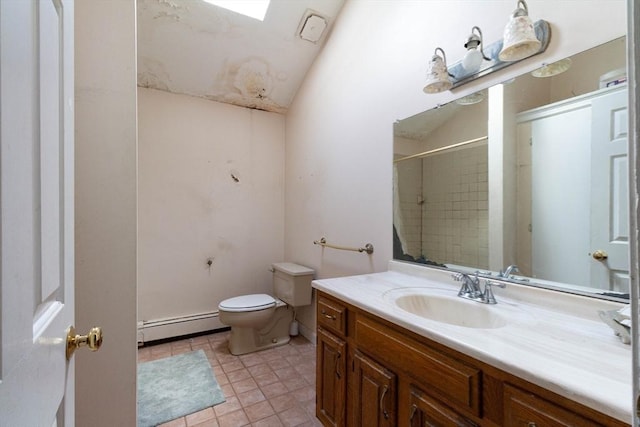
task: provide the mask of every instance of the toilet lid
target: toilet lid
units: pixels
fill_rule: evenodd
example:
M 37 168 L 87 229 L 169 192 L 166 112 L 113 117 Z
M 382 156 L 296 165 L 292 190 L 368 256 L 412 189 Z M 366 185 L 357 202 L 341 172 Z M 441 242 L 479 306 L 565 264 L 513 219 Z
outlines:
M 241 312 L 263 310 L 276 306 L 276 301 L 272 296 L 265 294 L 251 294 L 249 295 L 244 295 L 227 299 L 223 301 L 219 304 L 219 309 L 221 309 L 230 312 Z

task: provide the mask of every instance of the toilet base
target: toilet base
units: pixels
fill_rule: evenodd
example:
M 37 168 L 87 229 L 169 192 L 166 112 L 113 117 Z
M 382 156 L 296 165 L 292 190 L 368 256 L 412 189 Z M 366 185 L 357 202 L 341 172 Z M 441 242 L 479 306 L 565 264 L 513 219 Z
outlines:
M 290 340 L 289 331 L 290 325 L 293 318 L 293 311 L 287 306 L 277 307 L 275 314 L 266 325 L 261 329 L 244 327 L 232 326 L 228 343 L 228 347 L 231 354 L 236 355 L 240 355 L 258 351 L 287 344 Z

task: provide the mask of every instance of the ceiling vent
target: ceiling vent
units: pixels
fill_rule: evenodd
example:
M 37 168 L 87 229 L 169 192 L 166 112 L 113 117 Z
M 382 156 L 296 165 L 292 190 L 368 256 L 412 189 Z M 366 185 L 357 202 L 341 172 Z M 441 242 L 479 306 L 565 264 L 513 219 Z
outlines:
M 327 20 L 317 13 L 310 10 L 307 10 L 303 16 L 298 31 L 298 36 L 303 39 L 316 44 L 321 38 L 327 27 Z

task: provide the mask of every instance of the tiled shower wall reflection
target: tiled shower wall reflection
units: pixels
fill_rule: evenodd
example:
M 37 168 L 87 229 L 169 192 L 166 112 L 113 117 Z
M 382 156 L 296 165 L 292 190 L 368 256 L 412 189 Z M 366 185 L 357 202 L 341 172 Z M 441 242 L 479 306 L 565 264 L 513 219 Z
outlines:
M 488 269 L 488 218 L 487 145 L 483 144 L 434 155 L 421 159 L 411 160 L 399 163 L 398 170 L 400 204 L 403 214 L 406 246 L 404 250 L 415 258 L 422 256 L 431 261 L 477 267 L 481 269 Z
M 399 194 L 393 196 L 399 197 L 400 207 L 402 214 L 403 229 L 397 231 L 400 232 L 404 231 L 404 252 L 418 259 L 422 254 L 422 205 L 420 201 L 422 198 L 422 159 L 413 159 L 401 162 L 397 165 L 398 169 L 398 182 Z
M 424 199 L 422 240 L 425 255 L 436 261 L 476 267 L 483 269 L 488 269 L 488 178 L 487 144 L 475 147 L 466 148 L 429 157 L 423 159 L 423 185 Z

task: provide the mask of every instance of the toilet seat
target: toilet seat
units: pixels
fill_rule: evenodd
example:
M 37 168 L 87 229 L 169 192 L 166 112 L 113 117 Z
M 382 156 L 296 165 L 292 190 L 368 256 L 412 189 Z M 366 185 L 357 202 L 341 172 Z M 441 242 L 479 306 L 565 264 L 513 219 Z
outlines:
M 272 296 L 265 294 L 252 294 L 248 295 L 244 295 L 227 299 L 219 303 L 219 309 L 230 312 L 248 312 L 268 309 L 276 306 L 276 301 Z

